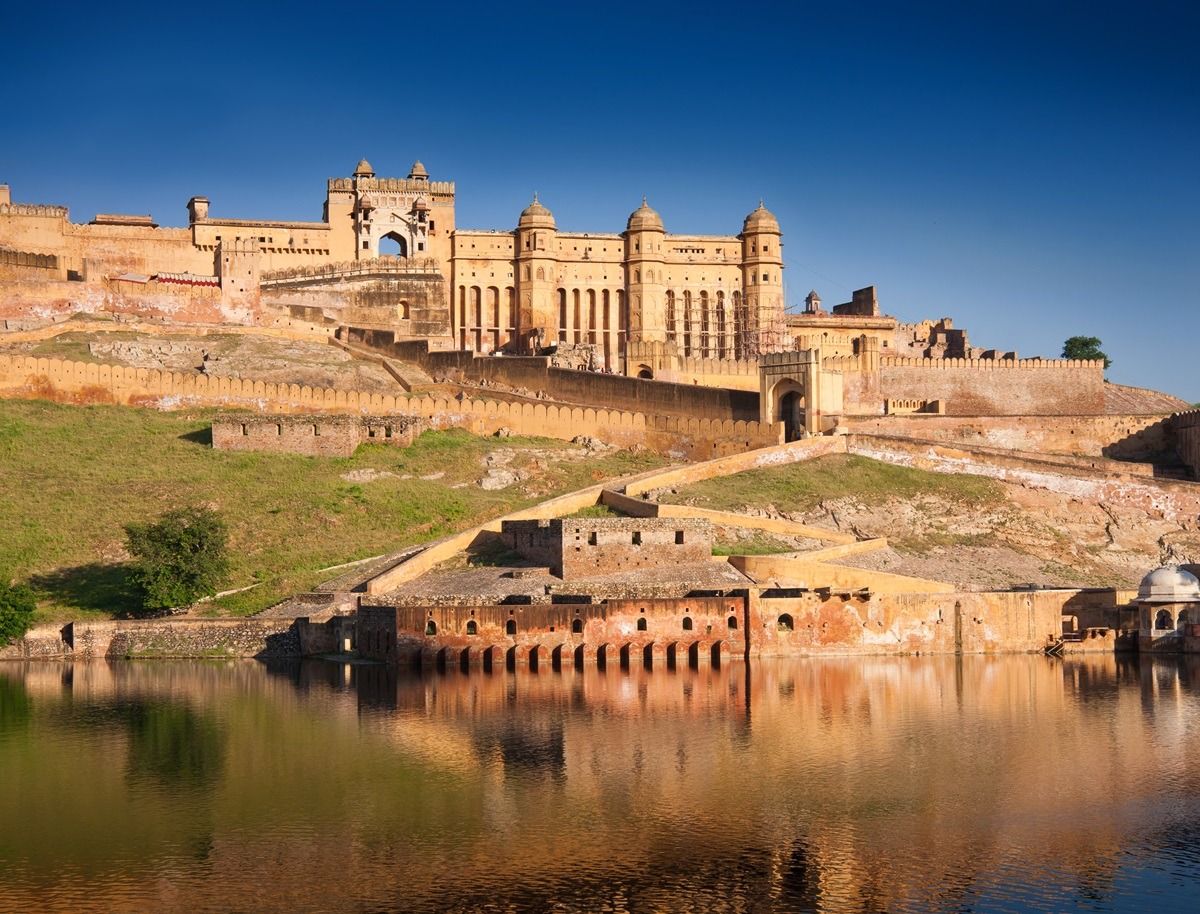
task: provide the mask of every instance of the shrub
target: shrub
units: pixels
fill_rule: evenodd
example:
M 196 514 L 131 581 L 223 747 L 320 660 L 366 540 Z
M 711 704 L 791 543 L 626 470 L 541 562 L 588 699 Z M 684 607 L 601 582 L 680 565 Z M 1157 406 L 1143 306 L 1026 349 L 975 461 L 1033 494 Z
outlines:
M 25 585 L 9 585 L 0 583 L 0 645 L 5 645 L 24 636 L 32 623 L 33 615 L 36 609 L 36 601 L 32 591 Z
M 227 544 L 228 532 L 225 524 L 212 509 L 192 506 L 168 512 L 155 523 L 126 525 L 127 549 L 134 558 L 128 579 L 139 593 L 145 609 L 162 609 L 187 605 L 202 597 L 216 593 L 228 570 Z

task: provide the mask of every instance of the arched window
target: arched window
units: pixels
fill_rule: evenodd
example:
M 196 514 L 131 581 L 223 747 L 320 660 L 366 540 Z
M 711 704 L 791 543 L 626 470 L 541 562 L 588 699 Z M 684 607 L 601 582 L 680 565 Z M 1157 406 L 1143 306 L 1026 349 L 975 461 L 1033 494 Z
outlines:
M 403 299 L 399 304 L 399 315 L 400 319 L 406 320 L 410 319 L 411 311 L 411 307 L 409 302 Z
M 469 620 L 466 624 L 466 635 L 477 635 L 477 624 L 475 620 Z
M 683 630 L 688 631 L 693 630 L 693 622 L 691 618 L 687 616 L 685 616 L 682 621 L 682 626 Z
M 517 630 L 516 623 L 514 619 L 509 619 L 506 623 L 506 635 L 515 635 Z
M 427 623 L 425 630 L 425 634 L 428 636 L 432 636 L 437 634 L 437 626 L 433 619 L 429 619 Z
M 1173 628 L 1170 610 L 1163 609 L 1158 612 L 1155 623 L 1155 629 L 1160 630 L 1169 630 Z
M 637 621 L 637 631 L 647 631 L 647 621 L 644 617 L 640 617 Z
M 778 616 L 778 629 L 781 631 L 793 631 L 794 628 L 793 619 L 790 614 L 785 614 Z
M 575 618 L 572 622 L 572 633 L 578 634 L 582 633 L 584 627 L 582 618 Z
M 738 621 L 736 615 L 730 615 L 727 620 L 727 625 L 730 630 L 736 630 L 738 627 Z

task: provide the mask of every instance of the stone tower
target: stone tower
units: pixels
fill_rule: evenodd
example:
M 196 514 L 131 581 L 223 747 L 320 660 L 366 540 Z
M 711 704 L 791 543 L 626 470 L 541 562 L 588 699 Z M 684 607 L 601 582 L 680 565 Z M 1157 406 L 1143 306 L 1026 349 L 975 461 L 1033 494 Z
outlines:
M 753 358 L 762 353 L 781 351 L 784 347 L 786 332 L 783 314 L 784 309 L 782 271 L 781 231 L 776 217 L 764 208 L 761 199 L 758 208 L 745 218 L 740 239 L 742 243 L 743 315 L 737 316 L 740 331 L 739 358 Z
M 539 202 L 535 193 L 533 201 L 520 215 L 516 232 L 516 256 L 517 266 L 515 279 L 518 307 L 516 334 L 521 352 L 529 352 L 540 346 L 553 344 L 556 340 L 556 328 L 560 326 L 555 299 L 556 243 L 557 229 L 552 213 Z
M 630 215 L 624 235 L 625 241 L 626 279 L 628 307 L 628 340 L 633 341 L 664 343 L 667 339 L 666 316 L 664 302 L 664 250 L 665 230 L 660 214 L 648 206 L 644 196 L 642 205 Z

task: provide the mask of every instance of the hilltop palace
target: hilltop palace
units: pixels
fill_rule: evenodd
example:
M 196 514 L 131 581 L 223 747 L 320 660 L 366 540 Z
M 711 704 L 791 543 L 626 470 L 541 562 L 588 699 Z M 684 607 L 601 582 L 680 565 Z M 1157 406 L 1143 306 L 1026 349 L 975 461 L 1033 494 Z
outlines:
M 432 180 L 419 161 L 404 178 L 381 178 L 364 158 L 350 177 L 330 178 L 320 222 L 252 221 L 213 216 L 205 196 L 188 200 L 188 228 L 162 228 L 148 216 L 100 214 L 87 224 L 72 223 L 65 207 L 12 202 L 10 187 L 0 184 L 0 330 L 25 331 L 81 313 L 174 323 L 271 327 L 339 335 L 420 365 L 436 377 L 529 388 L 543 382 L 529 359 L 548 359 L 549 368 L 583 370 L 644 381 L 667 382 L 672 387 L 594 386 L 580 404 L 712 420 L 755 420 L 788 438 L 827 431 L 846 417 L 909 414 L 1048 416 L 1142 415 L 1180 410 L 1181 400 L 1104 383 L 1101 363 L 1034 359 L 973 347 L 948 318 L 905 325 L 881 312 L 873 285 L 827 310 L 813 291 L 802 314 L 785 312 L 781 225 L 761 203 L 744 218 L 740 233 L 720 236 L 669 234 L 659 213 L 642 200 L 620 233 L 560 231 L 550 210 L 535 197 L 510 230 L 469 230 L 456 227 L 454 182 Z M 561 384 L 538 394 L 571 401 Z M 678 387 L 713 390 L 708 399 Z M 753 404 L 739 393 L 760 395 Z
M 72 223 L 63 207 L 11 202 L 8 186 L 0 192 L 0 396 L 179 409 L 214 407 L 213 448 L 348 457 L 364 442 L 403 448 L 425 429 L 461 428 L 478 435 L 523 435 L 658 452 L 677 466 L 580 490 L 406 552 L 330 591 L 298 596 L 291 617 L 257 622 L 238 652 L 287 637 L 295 654 L 354 649 L 379 661 L 459 666 L 701 663 L 736 656 L 853 652 L 876 653 L 1137 649 L 1200 652 L 1200 582 L 1174 565 L 1151 573 L 1136 594 L 1097 589 L 962 591 L 947 583 L 837 564 L 842 558 L 886 547 L 886 539 L 769 518 L 657 503 L 653 493 L 680 484 L 834 454 L 1019 482 L 1106 511 L 1151 517 L 1164 560 L 1186 560 L 1199 517 L 1200 411 L 1166 394 L 1105 382 L 1102 361 L 1040 360 L 974 347 L 949 319 L 903 325 L 881 311 L 873 285 L 826 310 L 814 291 L 799 315 L 784 310 L 780 224 L 760 202 L 733 236 L 672 235 L 644 199 L 619 233 L 566 232 L 536 196 L 509 231 L 457 229 L 454 184 L 432 180 L 418 161 L 404 178 L 378 178 L 364 159 L 349 178 L 330 178 L 321 222 L 260 222 L 213 217 L 205 197 L 190 199 L 188 228 L 159 228 L 149 216 L 99 215 L 88 224 Z M 386 370 L 381 386 L 315 387 L 248 369 L 234 375 L 43 357 L 33 349 L 65 329 L 154 335 L 226 333 L 327 343 Z M 138 653 L 142 628 L 113 622 L 49 630 L 41 649 L 54 656 Z M 712 556 L 717 526 L 809 538 L 813 548 L 785 554 Z M 521 560 L 511 567 L 444 571 L 489 536 Z M 595 518 L 574 513 L 599 505 L 623 516 Z

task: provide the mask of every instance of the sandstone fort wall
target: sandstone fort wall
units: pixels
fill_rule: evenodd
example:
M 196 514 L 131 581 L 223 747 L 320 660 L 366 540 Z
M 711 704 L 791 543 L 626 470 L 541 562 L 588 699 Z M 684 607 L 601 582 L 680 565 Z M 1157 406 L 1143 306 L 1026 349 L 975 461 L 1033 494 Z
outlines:
M 312 416 L 281 415 L 265 416 L 235 414 L 215 417 L 212 424 L 212 441 L 214 449 L 244 451 L 265 451 L 320 456 L 350 457 L 361 444 L 369 442 L 405 447 L 429 425 L 425 419 L 408 416 L 371 417 L 318 415 Z
M 665 416 L 698 417 L 713 420 L 754 421 L 759 417 L 758 398 L 754 392 L 671 383 L 593 372 L 551 368 L 547 359 L 539 357 L 486 357 L 464 350 L 443 351 L 433 349 L 424 341 L 396 341 L 393 331 L 348 328 L 347 339 L 401 360 L 414 362 L 435 377 L 461 378 L 471 381 L 504 384 L 543 392 L 557 402 L 581 405 L 602 402 L 615 409 Z
M 1182 462 L 1189 467 L 1194 479 L 1200 480 L 1200 409 L 1175 415 L 1171 421 L 1174 450 Z
M 276 413 L 347 413 L 379 417 L 405 415 L 426 419 L 430 428 L 462 427 L 476 434 L 489 435 L 506 428 L 517 434 L 570 440 L 580 436 L 592 436 L 621 447 L 644 446 L 683 459 L 703 459 L 737 453 L 779 442 L 779 428 L 755 422 L 654 416 L 641 412 L 574 407 L 563 405 L 433 397 L 409 397 L 271 383 L 252 380 L 28 357 L 0 356 L 0 396 L 42 398 L 77 404 L 113 404 L 175 409 L 210 406 Z
M 943 400 L 948 414 L 962 416 L 1025 416 L 1104 415 L 1106 410 L 1102 362 L 1022 359 L 1017 360 L 914 359 L 880 358 L 879 392 L 881 399 Z M 882 404 L 880 399 L 850 402 L 848 395 L 847 413 L 878 413 Z

